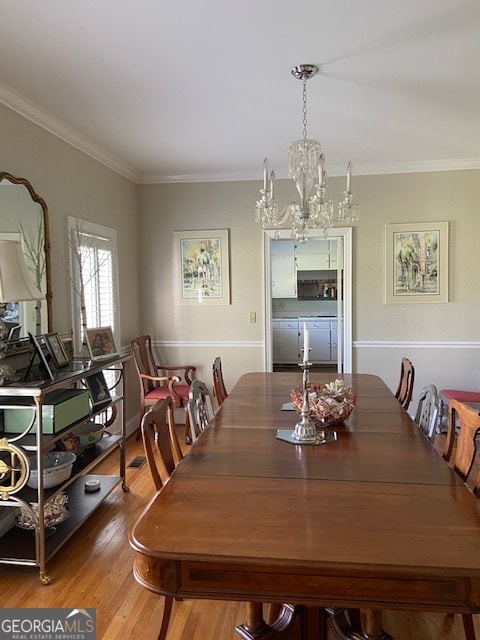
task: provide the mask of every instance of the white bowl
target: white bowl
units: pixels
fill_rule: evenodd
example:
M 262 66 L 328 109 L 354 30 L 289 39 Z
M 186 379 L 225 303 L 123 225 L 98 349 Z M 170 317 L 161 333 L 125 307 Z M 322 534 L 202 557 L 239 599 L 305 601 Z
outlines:
M 69 478 L 71 474 L 73 464 L 76 459 L 75 453 L 55 451 L 43 454 L 42 458 L 43 462 L 43 484 L 44 488 L 49 488 L 57 486 Z M 30 460 L 31 471 L 29 479 L 27 483 L 31 488 L 38 488 L 38 480 L 37 459 L 35 455 Z
M 73 432 L 68 433 L 61 441 L 60 447 L 71 452 L 82 452 L 83 449 L 93 446 L 101 440 L 103 436 L 105 427 L 101 424 L 92 422 L 88 422 L 78 428 Z

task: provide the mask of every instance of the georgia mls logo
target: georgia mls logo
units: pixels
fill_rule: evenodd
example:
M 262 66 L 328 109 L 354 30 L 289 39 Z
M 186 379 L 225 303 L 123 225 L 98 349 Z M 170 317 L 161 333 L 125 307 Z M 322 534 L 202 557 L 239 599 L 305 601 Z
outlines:
M 2 640 L 32 640 L 40 638 L 44 640 L 96 640 L 96 609 L 72 609 L 58 608 L 52 609 L 26 608 L 24 609 L 0 609 L 0 628 Z

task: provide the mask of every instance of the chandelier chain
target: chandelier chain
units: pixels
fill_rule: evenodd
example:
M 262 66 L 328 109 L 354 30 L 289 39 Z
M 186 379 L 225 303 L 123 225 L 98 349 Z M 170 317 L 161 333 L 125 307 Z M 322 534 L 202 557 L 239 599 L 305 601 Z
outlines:
M 304 77 L 303 82 L 303 136 L 304 142 L 307 138 L 307 91 L 306 89 L 307 79 L 308 78 Z

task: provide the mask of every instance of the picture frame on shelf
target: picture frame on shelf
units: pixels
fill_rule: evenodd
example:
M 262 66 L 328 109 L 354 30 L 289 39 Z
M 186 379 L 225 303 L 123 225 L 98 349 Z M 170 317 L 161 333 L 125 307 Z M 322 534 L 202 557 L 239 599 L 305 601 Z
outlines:
M 100 371 L 85 378 L 85 384 L 90 393 L 92 407 L 97 407 L 106 404 L 111 400 L 111 396 L 103 373 L 104 372 Z
M 112 328 L 108 326 L 100 327 L 86 329 L 85 337 L 89 351 L 92 360 L 99 360 L 111 358 L 119 353 L 117 350 L 113 336 Z
M 50 379 L 50 380 L 54 380 L 54 375 L 50 367 L 47 359 L 43 351 L 42 347 L 36 337 L 30 332 L 28 332 L 28 336 L 31 343 L 34 349 L 34 351 L 32 355 L 27 369 L 24 376 L 24 381 L 27 381 L 29 375 L 36 357 L 40 360 L 39 368 L 39 373 L 45 372 Z
M 398 223 L 385 225 L 385 257 L 386 261 L 385 278 L 385 303 L 444 303 L 449 301 L 449 241 L 448 236 L 449 222 L 428 222 L 426 223 Z
M 68 356 L 62 339 L 58 332 L 43 334 L 43 338 L 48 351 L 50 354 L 56 367 L 59 368 L 63 367 L 69 364 L 70 360 Z
M 229 241 L 229 229 L 219 230 L 174 231 L 174 265 L 176 302 L 180 305 L 230 305 Z
M 20 338 L 20 334 L 22 327 L 21 325 L 17 325 L 10 328 L 7 340 L 7 344 L 6 351 L 14 350 Z

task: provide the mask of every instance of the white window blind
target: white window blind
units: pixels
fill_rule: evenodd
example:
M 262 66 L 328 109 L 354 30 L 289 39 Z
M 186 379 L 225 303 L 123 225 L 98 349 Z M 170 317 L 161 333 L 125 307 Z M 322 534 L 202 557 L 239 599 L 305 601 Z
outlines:
M 119 323 L 118 312 L 118 276 L 116 240 L 116 230 L 73 218 L 69 218 L 69 227 L 71 242 L 71 248 L 70 255 L 73 279 L 73 313 L 75 334 L 81 344 L 83 338 L 82 321 L 82 295 L 84 303 L 87 328 L 110 326 L 118 348 Z

